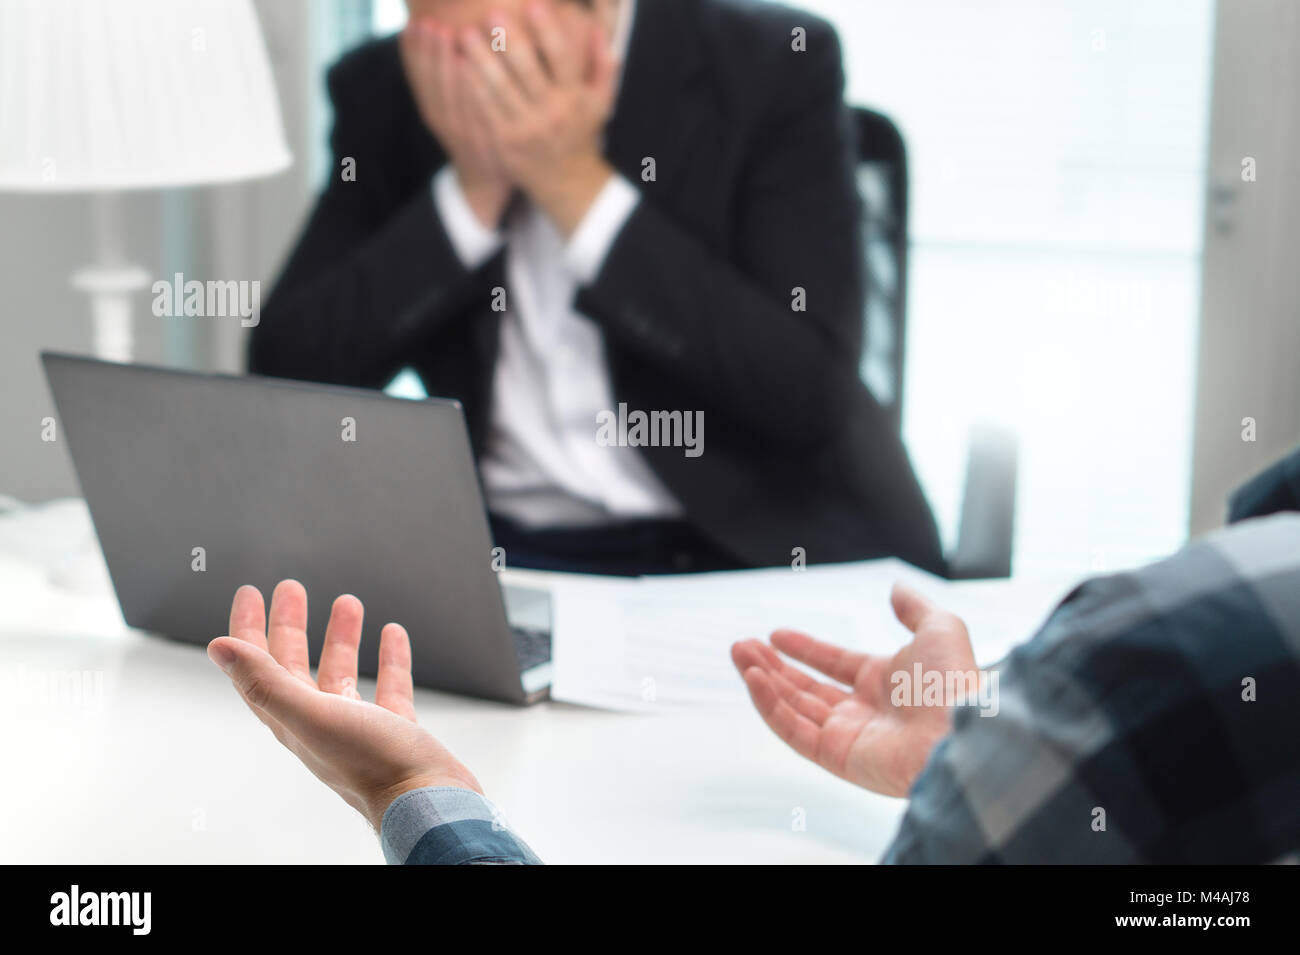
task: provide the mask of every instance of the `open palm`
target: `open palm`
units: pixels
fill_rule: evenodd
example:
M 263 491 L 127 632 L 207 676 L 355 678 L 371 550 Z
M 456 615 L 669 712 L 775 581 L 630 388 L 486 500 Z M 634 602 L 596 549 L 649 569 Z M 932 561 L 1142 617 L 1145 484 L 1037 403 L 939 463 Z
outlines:
M 313 679 L 308 656 L 307 593 L 299 582 L 286 579 L 275 588 L 268 617 L 260 591 L 250 586 L 240 587 L 232 602 L 229 634 L 210 643 L 208 654 L 223 668 L 250 709 L 307 768 L 378 828 L 385 808 L 402 792 L 427 786 L 447 786 L 482 791 L 472 774 L 434 737 L 415 723 L 409 635 L 402 626 L 391 622 L 382 629 L 374 704 L 363 700 L 357 690 L 358 658 L 364 609 L 357 598 L 346 594 L 334 601 L 316 675 Z
M 914 636 L 891 658 L 853 652 L 794 631 L 780 630 L 771 634 L 770 645 L 754 639 L 734 644 L 731 655 L 763 720 L 797 752 L 835 774 L 872 791 L 895 796 L 906 795 L 934 745 L 951 728 L 951 700 L 944 700 L 941 705 L 896 705 L 891 700 L 894 674 L 912 674 L 918 662 L 923 672 L 960 673 L 972 678 L 979 675 L 966 627 L 961 619 L 899 583 L 890 594 L 895 616 Z M 835 683 L 821 682 L 782 659 L 782 653 L 830 677 Z

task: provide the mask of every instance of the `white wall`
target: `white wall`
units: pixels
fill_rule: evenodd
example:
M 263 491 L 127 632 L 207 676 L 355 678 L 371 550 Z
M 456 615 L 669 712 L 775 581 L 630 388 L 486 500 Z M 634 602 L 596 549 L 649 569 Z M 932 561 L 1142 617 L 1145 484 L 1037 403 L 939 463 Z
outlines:
M 0 364 L 0 493 L 31 501 L 77 493 L 77 484 L 64 441 L 48 443 L 41 440 L 41 418 L 55 415 L 37 355 L 43 349 L 88 352 L 90 341 L 89 302 L 70 285 L 70 275 L 91 262 L 89 201 L 81 196 L 46 197 L 0 193 Z M 138 196 L 128 199 L 126 214 L 130 234 L 128 244 L 135 261 L 156 275 L 162 266 L 160 204 L 157 197 Z M 164 356 L 163 330 L 155 324 L 137 322 L 137 352 L 141 360 L 159 362 Z

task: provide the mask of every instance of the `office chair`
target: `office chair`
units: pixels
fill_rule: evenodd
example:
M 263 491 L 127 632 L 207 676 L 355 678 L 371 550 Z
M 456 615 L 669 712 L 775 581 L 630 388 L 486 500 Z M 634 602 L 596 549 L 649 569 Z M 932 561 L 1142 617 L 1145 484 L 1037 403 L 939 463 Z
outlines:
M 860 375 L 889 415 L 901 435 L 906 336 L 909 189 L 906 148 L 900 132 L 888 117 L 862 107 L 852 110 L 858 157 L 857 181 L 863 202 L 862 225 L 868 282 L 864 313 L 865 333 Z M 949 575 L 955 579 L 1007 577 L 1011 572 L 1019 446 L 1014 436 L 1005 429 L 979 424 L 971 432 L 958 537 L 954 551 L 948 555 Z

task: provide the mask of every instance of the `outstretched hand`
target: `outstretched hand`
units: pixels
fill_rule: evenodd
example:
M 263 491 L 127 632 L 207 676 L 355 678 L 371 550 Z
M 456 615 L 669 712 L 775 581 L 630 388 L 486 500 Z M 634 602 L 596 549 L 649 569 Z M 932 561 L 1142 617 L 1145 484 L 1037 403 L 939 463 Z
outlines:
M 251 586 L 240 587 L 233 598 L 228 634 L 210 642 L 209 657 L 226 672 L 250 709 L 311 771 L 379 829 L 385 809 L 401 793 L 426 786 L 450 786 L 482 792 L 477 780 L 443 745 L 415 723 L 409 634 L 393 622 L 382 628 L 375 702 L 363 701 L 357 689 L 357 662 L 364 608 L 356 596 L 339 596 L 333 604 L 316 677 L 312 677 L 308 656 L 306 591 L 298 581 L 284 580 L 274 589 L 268 621 L 261 592 Z
M 909 588 L 897 583 L 890 596 L 895 615 L 914 637 L 891 658 L 853 652 L 786 629 L 772 633 L 769 645 L 755 639 L 733 645 L 732 658 L 743 677 L 756 708 L 769 727 L 795 751 L 833 773 L 867 789 L 887 795 L 904 796 L 923 767 L 934 745 L 951 728 L 951 699 L 936 705 L 896 705 L 890 698 L 898 679 L 911 679 L 919 662 L 923 672 L 937 671 L 975 681 L 979 676 L 965 623 Z M 782 653 L 830 677 L 833 682 L 822 682 L 784 661 Z

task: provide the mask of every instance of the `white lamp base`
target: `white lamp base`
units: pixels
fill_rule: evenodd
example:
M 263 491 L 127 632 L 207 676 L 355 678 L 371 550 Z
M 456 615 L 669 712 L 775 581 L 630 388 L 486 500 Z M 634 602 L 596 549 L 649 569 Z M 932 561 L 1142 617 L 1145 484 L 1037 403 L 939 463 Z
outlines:
M 148 275 L 142 268 L 136 266 L 89 267 L 74 274 L 72 282 L 75 287 L 90 294 L 92 309 L 92 353 L 103 361 L 127 362 L 131 360 L 133 351 L 132 296 L 150 283 Z

